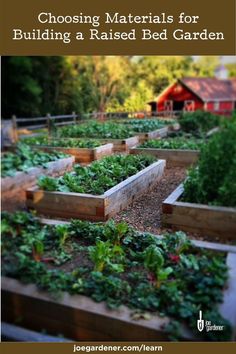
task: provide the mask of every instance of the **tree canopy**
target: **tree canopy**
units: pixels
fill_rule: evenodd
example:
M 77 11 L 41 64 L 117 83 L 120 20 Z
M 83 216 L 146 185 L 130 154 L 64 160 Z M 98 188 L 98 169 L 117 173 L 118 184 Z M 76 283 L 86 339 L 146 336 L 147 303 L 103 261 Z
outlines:
M 144 56 L 140 57 L 132 56 L 64 56 L 36 57 L 25 56 L 13 57 L 2 57 L 2 116 L 7 118 L 14 114 L 20 117 L 29 117 L 46 115 L 47 113 L 56 114 L 68 114 L 74 111 L 78 113 L 89 113 L 95 111 L 139 111 L 147 109 L 147 102 L 154 99 L 165 87 L 177 79 L 186 76 L 213 76 L 215 68 L 219 65 L 220 57 L 200 57 L 196 60 L 189 56 Z M 229 65 L 229 75 L 235 75 L 235 65 Z

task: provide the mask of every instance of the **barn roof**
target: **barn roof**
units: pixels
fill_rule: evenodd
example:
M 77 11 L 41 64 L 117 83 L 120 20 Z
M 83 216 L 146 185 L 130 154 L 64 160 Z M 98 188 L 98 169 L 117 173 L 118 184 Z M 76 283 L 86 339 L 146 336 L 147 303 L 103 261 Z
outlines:
M 225 80 L 214 78 L 207 78 L 189 77 L 184 78 L 179 80 L 179 81 L 196 95 L 203 101 L 220 100 L 236 100 L 236 78 L 228 79 L 223 79 Z

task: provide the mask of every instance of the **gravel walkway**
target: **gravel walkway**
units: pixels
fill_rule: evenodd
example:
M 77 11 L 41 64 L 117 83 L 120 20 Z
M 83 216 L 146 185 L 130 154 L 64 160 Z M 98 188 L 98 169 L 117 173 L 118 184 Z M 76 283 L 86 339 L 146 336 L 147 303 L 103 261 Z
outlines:
M 183 181 L 186 175 L 186 168 L 175 167 L 175 168 L 166 169 L 161 181 L 156 184 L 151 191 L 143 195 L 139 198 L 130 206 L 116 215 L 113 219 L 118 222 L 123 221 L 127 222 L 128 224 L 141 231 L 151 232 L 157 234 L 164 230 L 161 227 L 162 201 L 166 199 L 171 192 Z
M 186 178 L 186 168 L 173 167 L 171 168 L 167 168 L 160 182 L 155 185 L 152 190 L 138 198 L 134 203 L 116 215 L 113 219 L 117 222 L 125 221 L 131 226 L 138 230 L 158 234 L 162 234 L 167 231 L 171 232 L 171 229 L 163 228 L 161 224 L 162 208 L 162 201 L 166 199 L 174 189 Z M 186 232 L 190 239 L 194 239 L 213 242 L 229 244 L 235 244 L 235 242 L 227 238 L 223 241 L 218 237 L 204 235 L 204 236 L 197 233 L 192 233 Z

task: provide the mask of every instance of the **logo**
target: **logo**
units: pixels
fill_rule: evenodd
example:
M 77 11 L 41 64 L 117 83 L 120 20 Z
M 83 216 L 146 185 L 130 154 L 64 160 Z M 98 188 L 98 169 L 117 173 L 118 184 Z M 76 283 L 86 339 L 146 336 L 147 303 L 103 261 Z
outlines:
M 202 312 L 200 309 L 199 314 L 199 319 L 197 321 L 197 327 L 200 332 L 203 331 L 204 327 L 204 320 L 202 318 Z
M 197 321 L 197 327 L 198 331 L 202 332 L 204 329 L 205 327 L 206 332 L 215 331 L 223 331 L 224 329 L 224 325 L 217 325 L 208 320 L 203 320 L 202 316 L 202 312 L 200 309 L 199 314 L 199 319 Z

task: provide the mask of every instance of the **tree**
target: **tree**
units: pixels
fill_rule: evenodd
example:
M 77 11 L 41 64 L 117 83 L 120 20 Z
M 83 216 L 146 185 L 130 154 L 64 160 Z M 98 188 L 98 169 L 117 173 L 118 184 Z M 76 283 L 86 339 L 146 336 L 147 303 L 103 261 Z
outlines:
M 139 79 L 146 81 L 147 85 L 152 89 L 155 95 L 159 94 L 161 91 L 177 79 L 186 76 L 190 75 L 192 72 L 192 68 L 193 58 L 186 56 L 145 56 L 139 58 L 136 62 L 136 75 L 134 75 L 134 80 L 136 80 L 136 85 Z
M 92 99 L 96 106 L 96 110 L 100 112 L 105 112 L 109 104 L 112 100 L 121 98 L 121 92 L 125 90 L 125 80 L 129 71 L 128 59 L 124 57 L 116 56 L 118 57 L 110 56 L 90 56 L 88 57 L 75 57 L 74 67 L 78 66 L 77 67 L 78 75 L 82 75 L 86 80 L 92 88 Z
M 218 56 L 200 56 L 193 64 L 193 69 L 195 76 L 205 77 L 203 76 L 210 77 L 214 77 L 215 73 L 215 69 L 220 65 L 220 57 Z
M 20 116 L 30 116 L 39 114 L 39 109 L 41 102 L 41 97 L 42 89 L 39 84 L 34 74 L 34 63 L 31 57 L 2 57 L 2 87 L 3 91 L 2 98 L 2 111 L 3 117 L 11 117 L 11 115 L 16 114 Z

